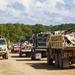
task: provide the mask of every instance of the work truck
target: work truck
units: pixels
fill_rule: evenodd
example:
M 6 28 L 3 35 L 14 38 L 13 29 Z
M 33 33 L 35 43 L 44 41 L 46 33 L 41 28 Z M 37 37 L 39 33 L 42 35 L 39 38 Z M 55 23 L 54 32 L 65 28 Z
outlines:
M 31 50 L 33 46 L 32 41 L 33 40 L 20 40 L 19 44 L 20 42 L 20 46 L 19 55 L 20 57 L 23 56 L 24 53 L 26 57 L 30 57 L 31 55 Z
M 4 59 L 8 59 L 8 55 L 7 46 L 6 39 L 2 37 L 0 37 L 0 56 Z
M 55 67 L 60 68 L 70 68 L 68 67 L 72 64 L 75 64 L 75 30 L 71 31 L 73 30 L 65 30 L 64 32 L 56 35 L 56 34 L 51 35 L 49 38 L 47 44 L 46 42 L 47 50 L 47 62 L 50 66 L 51 65 L 55 62 Z
M 40 32 L 42 33 L 37 33 L 33 34 L 33 47 L 31 51 L 31 58 L 32 60 L 39 59 L 47 57 L 46 52 L 47 51 L 46 44 L 47 41 L 49 36 L 50 36 L 50 32 Z

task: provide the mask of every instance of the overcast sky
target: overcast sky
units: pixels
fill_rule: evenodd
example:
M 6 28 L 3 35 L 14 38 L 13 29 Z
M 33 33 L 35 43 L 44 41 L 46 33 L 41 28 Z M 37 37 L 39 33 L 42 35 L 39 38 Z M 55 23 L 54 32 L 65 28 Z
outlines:
M 14 23 L 20 22 L 18 23 L 28 24 L 32 25 L 37 23 L 39 24 L 48 25 L 52 25 L 50 24 L 54 25 L 66 23 L 75 23 L 75 0 L 0 0 L 0 23 L 11 23 L 9 22 Z

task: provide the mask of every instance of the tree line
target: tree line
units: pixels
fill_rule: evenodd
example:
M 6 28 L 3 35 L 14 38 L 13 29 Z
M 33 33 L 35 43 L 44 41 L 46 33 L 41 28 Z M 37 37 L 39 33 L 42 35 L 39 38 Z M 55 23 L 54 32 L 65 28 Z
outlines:
M 45 26 L 41 24 L 30 25 L 26 25 L 18 23 L 12 24 L 13 23 L 8 23 L 6 24 L 0 24 L 0 36 L 1 36 L 5 37 L 7 41 L 10 40 L 10 42 L 15 43 L 16 43 L 20 40 L 24 40 L 29 39 L 32 37 L 32 34 L 37 33 L 49 31 L 55 31 L 60 30 L 73 29 L 75 28 L 75 24 L 64 24 L 58 25 L 52 26 L 54 25 L 46 26 L 45 24 Z

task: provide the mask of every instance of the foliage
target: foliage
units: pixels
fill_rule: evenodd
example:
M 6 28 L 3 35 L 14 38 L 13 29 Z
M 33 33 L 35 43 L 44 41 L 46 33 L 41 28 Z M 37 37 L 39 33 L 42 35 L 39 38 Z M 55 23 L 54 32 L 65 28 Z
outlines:
M 0 35 L 5 37 L 8 42 L 9 40 L 13 43 L 16 43 L 20 40 L 30 39 L 31 38 L 33 33 L 37 33 L 49 31 L 63 30 L 69 29 L 73 29 L 72 28 L 74 29 L 75 28 L 75 24 L 63 24 L 54 26 L 50 25 L 52 26 L 44 26 L 41 24 L 30 25 L 26 25 L 18 23 L 12 24 L 13 23 L 8 23 L 6 24 L 0 24 Z
M 46 26 L 44 26 L 41 24 L 34 24 L 36 25 L 32 26 L 32 32 L 34 33 L 38 33 L 47 31 L 45 27 Z

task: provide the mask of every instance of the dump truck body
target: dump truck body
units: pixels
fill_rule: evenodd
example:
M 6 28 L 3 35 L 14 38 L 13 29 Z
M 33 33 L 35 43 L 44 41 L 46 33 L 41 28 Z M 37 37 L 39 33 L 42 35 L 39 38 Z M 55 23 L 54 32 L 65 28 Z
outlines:
M 32 40 L 20 40 L 20 47 L 19 56 L 23 56 L 21 55 L 24 54 L 28 57 L 32 56 L 31 55 L 31 50 L 33 46 L 32 42 L 30 41 Z
M 65 35 L 53 35 L 55 36 L 51 36 L 50 43 L 51 41 L 50 45 L 52 49 L 58 49 L 67 50 L 71 50 L 69 49 L 75 50 L 74 46 L 75 48 L 75 43 L 74 45 L 75 41 L 75 38 L 73 38 L 68 35 L 69 36 Z M 68 37 L 69 37 L 69 38 L 68 39 Z M 72 39 L 71 40 L 71 38 L 72 38 Z M 73 43 L 73 41 L 74 41 L 74 42 Z
M 59 35 L 52 35 L 49 40 L 46 44 L 47 46 L 47 62 L 48 64 L 52 64 L 54 59 L 55 63 L 55 66 L 59 68 L 69 68 L 70 64 L 75 64 L 75 37 L 68 34 L 63 34 Z
M 32 50 L 31 57 L 32 60 L 37 59 L 45 58 L 47 56 L 46 53 L 47 50 L 46 43 L 50 34 L 51 33 L 36 33 L 38 34 L 34 34 L 33 37 L 33 46 Z

